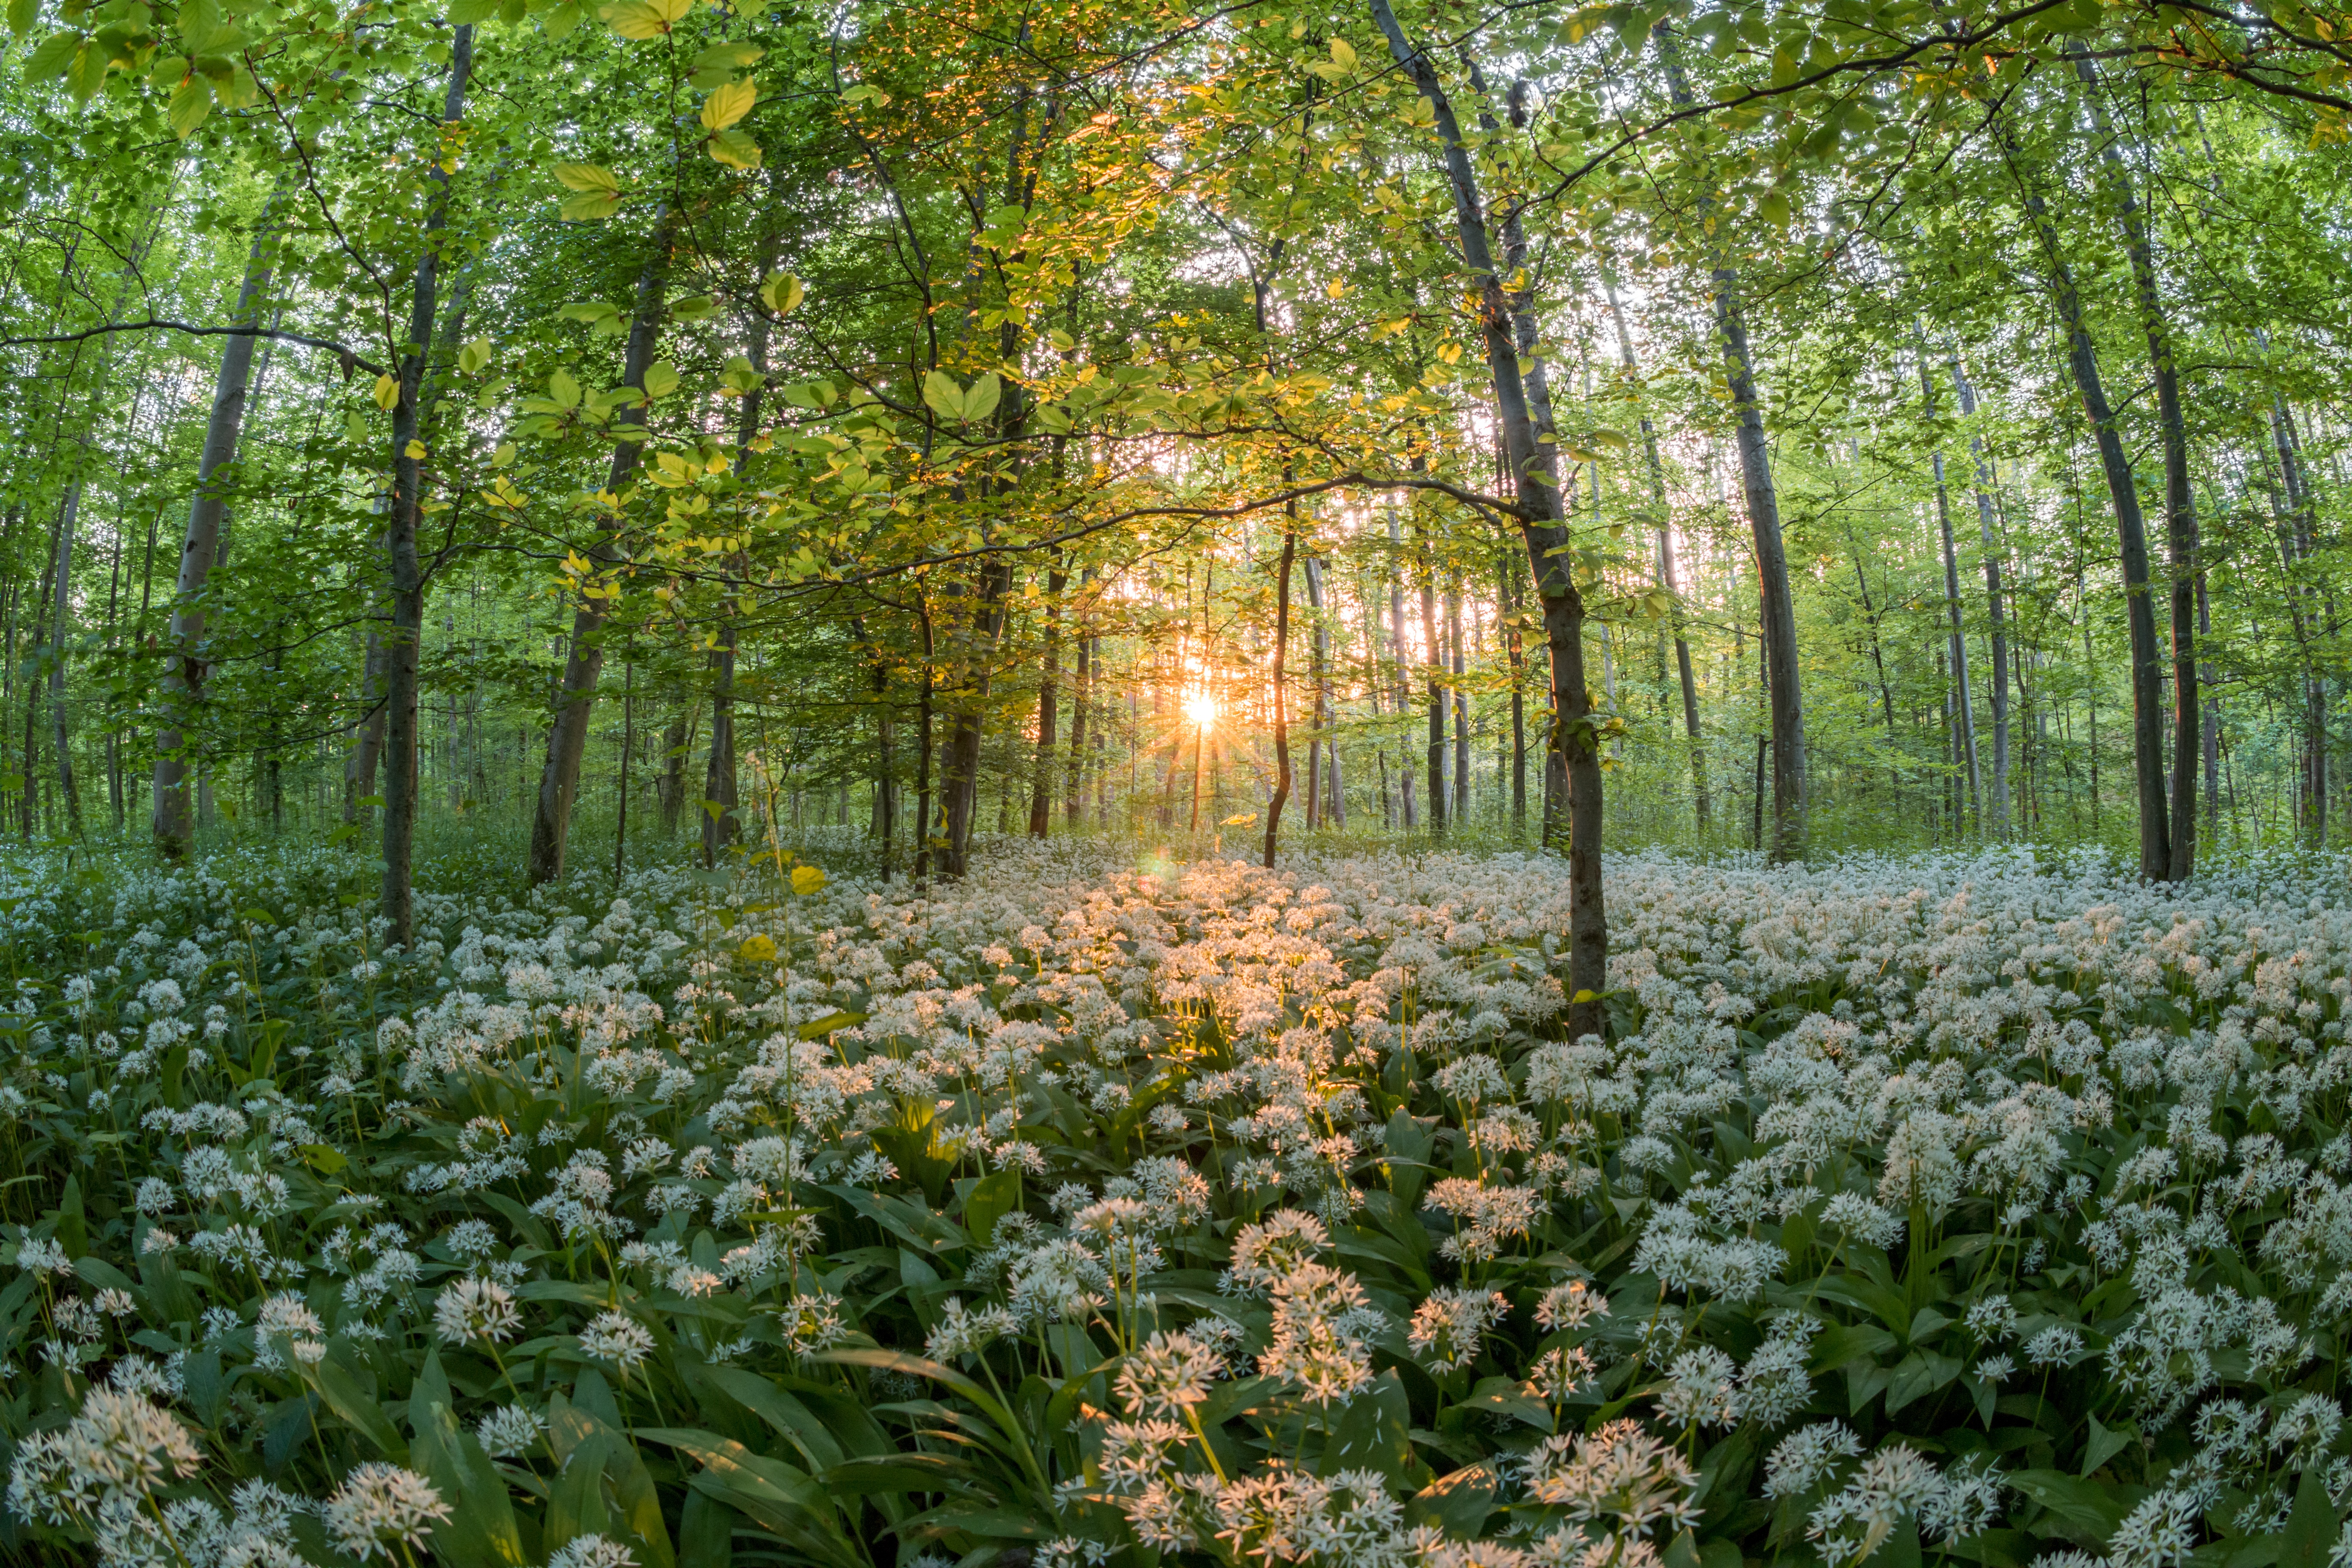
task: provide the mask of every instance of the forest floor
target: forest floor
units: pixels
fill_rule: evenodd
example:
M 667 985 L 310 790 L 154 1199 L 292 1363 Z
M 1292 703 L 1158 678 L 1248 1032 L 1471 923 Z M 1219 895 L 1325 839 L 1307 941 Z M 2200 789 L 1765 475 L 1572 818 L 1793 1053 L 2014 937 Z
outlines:
M 1992 1568 L 2083 1548 L 2144 1568 L 2269 1530 L 2325 1553 L 2352 1481 L 2337 1395 L 2352 1291 L 2351 1052 L 2352 924 L 2336 868 L 2284 860 L 2218 872 L 2180 891 L 2018 851 L 1781 867 L 1614 857 L 1607 1034 L 1563 1038 L 1564 870 L 1544 857 L 1382 851 L 1181 863 L 1083 842 L 994 846 L 964 884 L 925 890 L 771 860 L 765 877 L 663 866 L 505 900 L 459 855 L 419 894 L 416 951 L 386 957 L 343 856 L 231 850 L 178 873 L 18 861 L 0 889 L 12 980 L 0 1328 L 12 1483 L 0 1546 L 35 1536 L 190 1563 L 270 1541 L 319 1564 L 407 1541 L 444 1562 L 720 1563 L 740 1531 L 837 1568 L 1030 1549 L 1047 1565 L 1157 1551 L 1339 1564 L 1589 1560 L 1712 1568 L 1778 1552 L 1821 1563 L 1937 1550 Z

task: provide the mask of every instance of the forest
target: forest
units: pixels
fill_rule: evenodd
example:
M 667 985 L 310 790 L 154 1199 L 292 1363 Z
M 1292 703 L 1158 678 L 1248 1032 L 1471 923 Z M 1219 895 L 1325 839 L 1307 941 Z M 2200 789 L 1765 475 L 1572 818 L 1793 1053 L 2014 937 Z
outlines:
M 2352 10 L 2314 0 L 7 0 L 0 63 L 0 1562 L 203 1568 L 2352 1568 L 2352 1447 L 2340 1394 L 2351 1316 L 2352 364 Z

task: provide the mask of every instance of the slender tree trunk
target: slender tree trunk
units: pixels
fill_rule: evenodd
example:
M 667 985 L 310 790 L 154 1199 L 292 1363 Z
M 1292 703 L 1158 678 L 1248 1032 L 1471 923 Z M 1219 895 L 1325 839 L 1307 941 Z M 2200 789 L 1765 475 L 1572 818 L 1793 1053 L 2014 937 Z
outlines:
M 1061 595 L 1067 584 L 1066 573 L 1057 565 L 1048 572 L 1043 678 L 1039 689 L 1028 832 L 1033 838 L 1045 838 L 1049 832 L 1058 741 L 1058 725 Z
M 1426 767 L 1429 829 L 1433 837 L 1443 837 L 1447 828 L 1448 806 L 1445 775 L 1445 733 L 1446 702 L 1444 647 L 1439 639 L 1435 608 L 1434 578 L 1424 539 L 1421 552 L 1420 597 L 1424 648 L 1427 713 Z
M 1276 582 L 1276 615 L 1271 673 L 1276 782 L 1266 809 L 1263 862 L 1266 868 L 1274 868 L 1281 816 L 1290 795 L 1293 779 L 1287 728 L 1286 683 L 1286 659 L 1289 620 L 1291 577 L 1297 545 L 1297 510 L 1295 501 L 1287 508 Z
M 1740 298 L 1737 270 L 1719 250 L 1712 269 L 1717 322 L 1737 425 L 1737 446 L 1759 579 L 1760 630 L 1770 686 L 1773 814 L 1772 858 L 1778 862 L 1803 858 L 1806 847 L 1807 821 L 1804 734 L 1794 614 L 1775 484 Z M 1654 31 L 1675 103 L 1686 107 L 1693 101 L 1673 35 L 1662 25 Z M 1711 211 L 1712 203 L 1702 201 L 1702 212 Z
M 2171 881 L 2186 880 L 2193 872 L 2196 848 L 2198 782 L 2201 764 L 2200 716 L 2196 666 L 2195 587 L 2198 573 L 2199 534 L 2177 364 L 2163 311 L 2148 236 L 2103 100 L 2096 69 L 2077 41 L 2070 39 L 2066 47 L 2085 92 L 2101 145 L 2102 165 L 2134 277 L 2156 389 L 2165 477 L 2174 717 L 2173 752 L 2165 866 L 2147 873 Z
M 64 802 L 69 832 L 77 841 L 83 837 L 82 814 L 71 756 L 67 693 L 67 640 L 70 613 L 70 569 L 83 486 L 79 475 L 68 486 L 60 510 L 54 563 L 48 683 L 53 743 L 60 799 Z
M 921 676 L 918 706 L 917 816 L 914 826 L 916 849 L 912 876 L 920 888 L 928 879 L 934 837 L 931 816 L 933 751 L 933 679 L 935 643 L 933 624 L 927 599 L 917 603 L 921 654 Z
M 2002 142 L 2047 261 L 2053 300 L 2067 334 L 2068 365 L 2094 434 L 2116 516 L 2126 600 L 2134 711 L 2134 758 L 2139 812 L 2140 875 L 2147 880 L 2164 880 L 2170 876 L 2171 848 L 2162 742 L 2163 674 L 2151 600 L 2145 528 L 2134 475 L 2102 384 L 2095 345 L 2078 292 L 2040 191 L 2017 165 L 2014 139 L 2004 130 Z
M 1087 594 L 1094 579 L 1094 567 L 1082 567 L 1080 581 L 1080 605 L 1078 611 L 1072 727 L 1065 784 L 1064 817 L 1066 829 L 1075 832 L 1083 827 L 1086 750 L 1088 742 L 1089 709 L 1093 700 L 1095 639 L 1086 625 L 1088 603 Z
M 388 944 L 405 948 L 414 942 L 413 851 L 419 784 L 419 733 L 418 685 L 425 593 L 418 548 L 424 449 L 419 439 L 427 347 L 433 341 L 438 302 L 439 237 L 446 227 L 449 195 L 447 169 L 438 161 L 427 172 L 434 188 L 415 275 L 406 352 L 398 362 L 399 398 L 393 410 L 393 487 L 385 536 L 392 604 L 391 622 L 384 643 L 387 761 L 383 844 L 382 911 L 389 922 Z M 459 25 L 452 31 L 450 76 L 444 104 L 444 125 L 462 121 L 470 72 L 473 28 Z
M 206 586 L 217 554 L 229 478 L 222 471 L 236 461 L 251 378 L 256 336 L 234 335 L 225 338 L 181 558 L 160 694 L 161 713 L 153 769 L 153 836 L 159 852 L 171 860 L 184 857 L 193 838 L 187 766 L 206 674 L 203 652 L 207 623 Z M 279 198 L 272 196 L 251 245 L 232 324 L 256 328 L 273 268 Z
M 1950 667 L 1957 701 L 1957 719 L 1966 773 L 1969 808 L 1980 828 L 1983 821 L 1981 779 L 1975 736 L 1964 620 L 1959 596 L 1956 547 L 1942 454 L 1938 449 L 1931 453 L 1946 587 Z M 1923 389 L 1932 393 L 1924 359 L 1921 370 Z
M 1470 810 L 1471 778 L 1468 706 L 1465 688 L 1466 670 L 1463 633 L 1461 596 L 1458 576 L 1446 597 L 1447 635 L 1450 645 L 1454 767 L 1453 819 L 1458 826 L 1466 823 Z
M 1990 784 L 1990 828 L 1994 836 L 2006 838 L 2010 831 L 2011 747 L 2008 689 L 2010 660 L 2006 637 L 2000 551 L 1994 510 L 1995 473 L 1979 435 L 1971 428 L 1969 443 L 1974 472 L 1973 494 L 1978 517 L 1989 613 L 1989 630 L 1991 668 L 1988 691 L 1991 718 L 1992 765 Z M 1948 359 L 1962 417 L 1972 419 L 1977 409 L 1974 391 L 1964 372 L 1956 348 L 1948 349 Z
M 1514 840 L 1523 840 L 1526 822 L 1527 793 L 1523 642 L 1517 616 L 1516 575 L 1507 555 L 1499 563 L 1498 605 L 1502 612 L 1502 631 L 1511 679 L 1510 713 L 1511 753 L 1510 812 Z
M 583 597 L 574 610 L 569 653 L 562 676 L 537 797 L 530 850 L 529 877 L 534 884 L 554 880 L 563 874 L 569 831 L 603 658 L 602 635 L 607 616 L 604 600 Z M 625 352 L 622 384 L 643 389 L 662 321 L 665 279 L 675 216 L 666 210 L 656 220 L 651 248 L 640 276 Z M 638 467 L 642 443 L 624 440 L 614 447 L 604 489 L 617 495 Z M 602 542 L 590 553 L 598 565 L 609 565 L 618 561 L 614 542 Z
M 1462 258 L 1478 289 L 1478 313 L 1506 454 L 1517 489 L 1521 530 L 1542 611 L 1552 669 L 1553 751 L 1560 759 L 1570 820 L 1570 943 L 1566 1026 L 1571 1039 L 1603 1028 L 1602 997 L 1608 987 L 1608 941 L 1601 883 L 1601 774 L 1582 651 L 1584 605 L 1562 559 L 1570 547 L 1557 458 L 1549 386 L 1540 359 L 1521 366 L 1521 342 L 1536 331 L 1533 296 L 1523 288 L 1506 295 L 1504 272 L 1496 266 L 1475 167 L 1456 117 L 1429 58 L 1406 39 L 1388 0 L 1370 0 L 1372 13 L 1391 50 L 1433 110 L 1456 215 Z M 1506 252 L 1514 282 L 1525 280 L 1524 241 L 1515 207 L 1505 222 Z
M 1403 634 L 1402 585 L 1403 560 L 1400 531 L 1395 509 L 1392 504 L 1385 509 L 1393 567 L 1389 582 L 1389 616 L 1395 710 L 1400 716 L 1410 711 L 1411 703 Z M 1399 797 L 1401 819 L 1404 830 L 1409 833 L 1418 828 L 1418 815 L 1408 749 L 1401 748 Z

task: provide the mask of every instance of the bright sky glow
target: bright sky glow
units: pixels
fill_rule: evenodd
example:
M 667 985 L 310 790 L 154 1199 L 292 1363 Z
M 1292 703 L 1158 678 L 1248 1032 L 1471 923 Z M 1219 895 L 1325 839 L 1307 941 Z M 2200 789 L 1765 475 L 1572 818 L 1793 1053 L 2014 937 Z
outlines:
M 1218 704 L 1215 699 L 1206 691 L 1196 690 L 1188 694 L 1183 704 L 1185 713 L 1192 722 L 1203 728 L 1213 725 L 1218 714 Z

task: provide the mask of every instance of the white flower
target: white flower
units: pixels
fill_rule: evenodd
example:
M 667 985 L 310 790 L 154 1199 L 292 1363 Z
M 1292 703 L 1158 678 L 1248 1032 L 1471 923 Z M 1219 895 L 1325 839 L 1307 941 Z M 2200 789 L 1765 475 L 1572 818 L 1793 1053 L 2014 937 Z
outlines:
M 582 1351 L 592 1357 L 613 1363 L 625 1373 L 634 1370 L 656 1346 L 651 1332 L 622 1311 L 609 1310 L 597 1316 L 578 1336 Z
M 320 1514 L 339 1548 L 363 1562 L 379 1552 L 390 1560 L 394 1545 L 422 1545 L 433 1521 L 447 1518 L 451 1512 L 436 1488 L 425 1478 L 402 1467 L 370 1460 L 352 1470 L 336 1492 L 321 1506 Z
M 636 1559 L 625 1545 L 598 1534 L 590 1533 L 573 1537 L 549 1558 L 548 1568 L 636 1568 Z
M 446 1343 L 462 1344 L 478 1339 L 495 1343 L 509 1340 L 519 1330 L 520 1321 L 512 1292 L 490 1279 L 467 1275 L 451 1282 L 436 1297 L 435 1308 L 436 1332 Z

